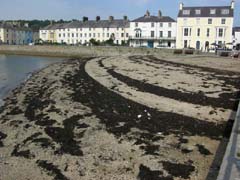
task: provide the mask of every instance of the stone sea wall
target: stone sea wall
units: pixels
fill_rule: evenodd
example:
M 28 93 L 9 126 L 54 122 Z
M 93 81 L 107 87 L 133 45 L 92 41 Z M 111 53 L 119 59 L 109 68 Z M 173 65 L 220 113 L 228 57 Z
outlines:
M 0 45 L 0 53 L 4 54 L 31 55 L 50 56 L 69 57 L 90 56 L 108 56 L 129 55 L 160 55 L 169 54 L 169 53 L 173 54 L 174 49 L 156 49 L 142 48 L 120 47 L 95 47 L 73 46 L 28 46 Z

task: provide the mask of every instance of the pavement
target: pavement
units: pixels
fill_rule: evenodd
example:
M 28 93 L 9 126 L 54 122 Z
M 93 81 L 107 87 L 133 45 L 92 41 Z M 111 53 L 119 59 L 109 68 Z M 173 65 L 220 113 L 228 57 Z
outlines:
M 240 103 L 239 105 L 233 128 L 231 136 L 224 156 L 217 180 L 240 180 Z

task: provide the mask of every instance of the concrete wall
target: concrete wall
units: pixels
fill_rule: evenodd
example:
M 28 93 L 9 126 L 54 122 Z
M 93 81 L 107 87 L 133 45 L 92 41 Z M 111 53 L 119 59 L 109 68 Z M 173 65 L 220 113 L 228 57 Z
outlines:
M 0 45 L 0 53 L 5 54 L 20 54 L 29 55 L 50 56 L 69 57 L 90 56 L 107 56 L 128 55 L 158 55 L 169 54 L 169 53 L 173 54 L 174 49 L 159 49 L 141 48 L 119 47 L 96 47 L 74 46 L 18 46 L 4 45 Z

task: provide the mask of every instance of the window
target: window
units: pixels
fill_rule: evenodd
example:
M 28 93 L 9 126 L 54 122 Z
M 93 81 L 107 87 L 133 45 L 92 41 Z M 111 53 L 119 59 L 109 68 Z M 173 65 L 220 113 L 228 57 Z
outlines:
M 89 37 L 91 37 L 91 33 L 89 33 Z
M 198 28 L 197 31 L 197 35 L 199 38 L 200 34 L 200 28 Z
M 91 28 L 89 28 L 89 31 L 91 31 Z
M 196 9 L 195 12 L 196 15 L 200 15 L 201 14 L 201 10 L 200 9 Z
M 172 23 L 168 23 L 168 27 L 172 27 Z
M 68 33 L 68 37 L 70 37 L 70 33 Z
M 126 35 L 127 38 L 129 36 L 127 32 Z
M 212 19 L 208 19 L 208 24 L 212 24 Z
M 95 37 L 95 33 L 93 33 L 93 37 Z
M 163 23 L 160 23 L 160 27 L 163 27 Z
M 151 37 L 154 37 L 154 31 L 151 31 Z
M 74 37 L 74 33 L 72 33 L 72 37 Z
M 65 33 L 63 33 L 63 37 L 65 37 Z
M 124 37 L 124 33 L 121 33 L 121 37 Z
M 136 27 L 138 27 L 138 23 L 136 21 L 135 26 Z
M 226 23 L 226 19 L 221 19 L 221 24 L 225 24 Z
M 160 37 L 163 37 L 163 31 L 160 31 Z
M 211 36 L 210 35 L 210 30 L 211 29 L 207 28 L 207 37 Z
M 190 15 L 190 10 L 183 10 L 183 15 Z
M 221 37 L 223 37 L 223 29 L 221 28 L 219 28 L 218 32 L 218 36 Z
M 59 34 L 59 37 L 61 37 L 61 34 Z
M 109 37 L 109 33 L 107 33 L 107 37 Z
M 188 28 L 184 28 L 184 36 L 188 36 L 189 32 L 189 29 Z
M 151 23 L 151 27 L 154 27 L 154 23 Z
M 87 37 L 87 33 L 85 33 L 85 37 Z
M 216 9 L 211 9 L 210 12 L 211 16 L 212 15 L 216 14 Z
M 171 31 L 168 31 L 168 36 L 170 39 L 171 35 Z
M 78 33 L 76 33 L 76 37 L 78 37 Z
M 229 14 L 229 9 L 222 9 L 221 11 L 221 15 L 222 14 L 224 15 Z

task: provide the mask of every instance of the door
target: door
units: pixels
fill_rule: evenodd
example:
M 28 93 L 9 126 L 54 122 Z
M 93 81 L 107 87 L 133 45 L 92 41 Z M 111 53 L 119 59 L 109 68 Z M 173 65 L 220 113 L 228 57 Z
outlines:
M 200 41 L 197 41 L 196 44 L 196 49 L 199 50 L 200 48 Z
M 153 48 L 154 44 L 154 42 L 152 41 L 148 41 L 148 46 L 149 48 Z

